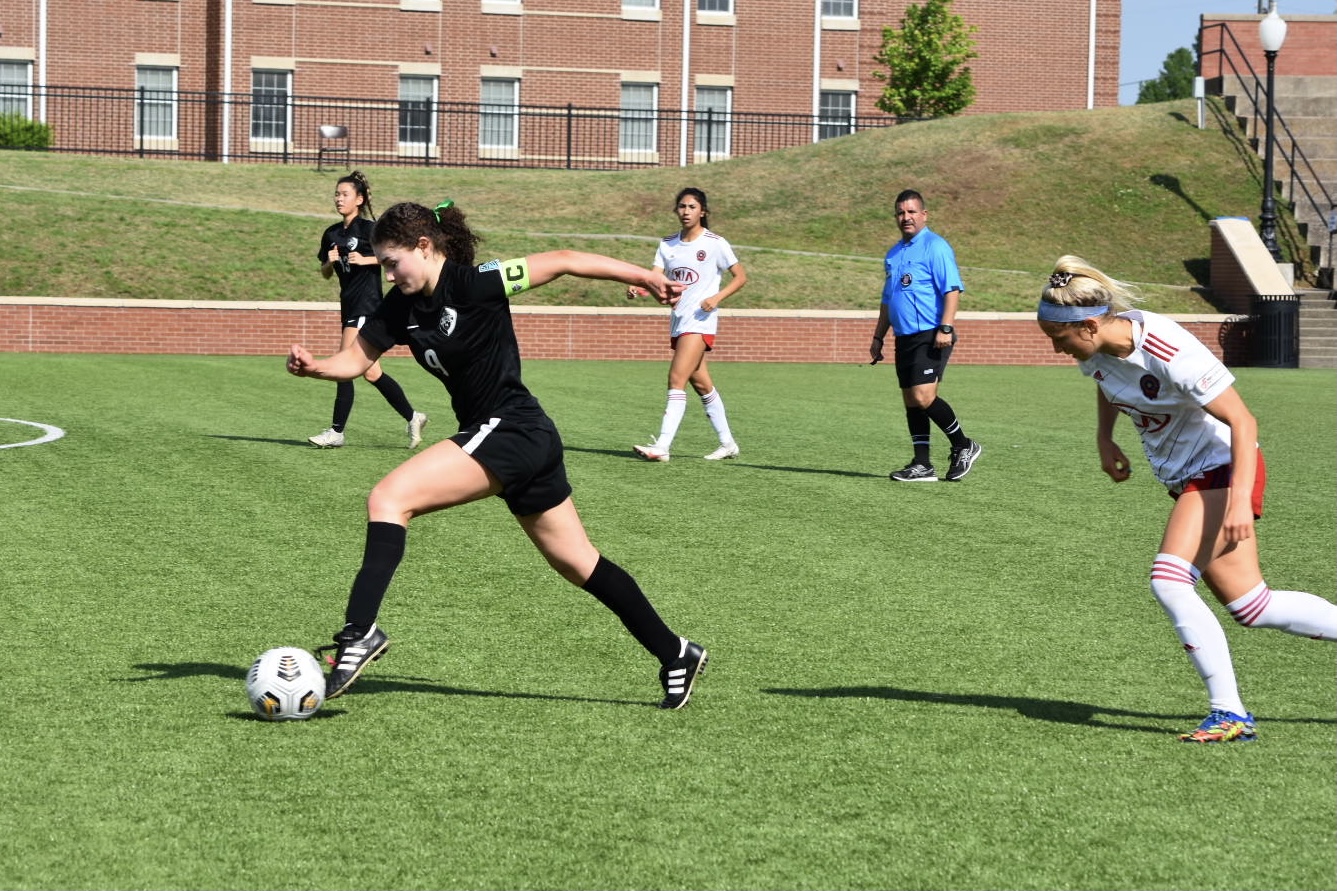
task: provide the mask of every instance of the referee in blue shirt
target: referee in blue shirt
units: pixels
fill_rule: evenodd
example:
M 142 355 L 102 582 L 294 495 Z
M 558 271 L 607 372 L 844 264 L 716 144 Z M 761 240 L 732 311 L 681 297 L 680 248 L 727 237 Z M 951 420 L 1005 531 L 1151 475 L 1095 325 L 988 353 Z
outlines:
M 896 197 L 895 212 L 902 239 L 888 250 L 884 262 L 886 276 L 877 326 L 869 349 L 873 364 L 883 359 L 884 340 L 889 329 L 894 332 L 896 368 L 913 449 L 913 459 L 905 467 L 889 475 L 896 482 L 936 482 L 939 478 L 930 456 L 931 422 L 939 427 L 950 440 L 950 463 L 944 479 L 952 482 L 963 479 L 983 450 L 980 445 L 966 436 L 953 409 L 937 392 L 956 339 L 954 322 L 963 286 L 953 250 L 946 240 L 929 229 L 922 194 L 907 189 Z

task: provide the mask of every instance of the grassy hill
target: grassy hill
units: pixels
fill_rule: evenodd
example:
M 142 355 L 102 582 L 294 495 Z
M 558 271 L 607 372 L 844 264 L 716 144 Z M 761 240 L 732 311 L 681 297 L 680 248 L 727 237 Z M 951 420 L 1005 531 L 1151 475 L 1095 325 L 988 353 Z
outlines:
M 752 281 L 729 305 L 776 308 L 871 308 L 881 290 L 881 256 L 895 235 L 892 201 L 901 188 L 918 188 L 927 198 L 931 227 L 952 240 L 967 284 L 963 310 L 1023 310 L 1033 307 L 1040 283 L 1058 255 L 1077 252 L 1118 277 L 1143 284 L 1149 307 L 1171 313 L 1213 311 L 1199 291 L 1208 284 L 1209 220 L 1219 216 L 1253 216 L 1261 201 L 1259 165 L 1229 127 L 1195 128 L 1192 101 L 1091 111 L 972 116 L 878 130 L 770 154 L 693 167 L 614 172 L 365 167 L 378 211 L 399 200 L 455 199 L 485 238 L 481 255 L 507 257 L 563 246 L 606 253 L 649 265 L 657 238 L 676 229 L 670 206 L 678 188 L 693 184 L 710 194 L 714 227 L 737 247 Z M 165 162 L 10 152 L 0 156 L 0 194 L 7 196 L 12 239 L 0 260 L 0 294 L 247 300 L 336 300 L 337 287 L 318 275 L 315 253 L 321 229 L 337 219 L 330 202 L 337 174 L 300 166 Z M 564 281 L 525 296 L 525 302 L 624 304 L 620 287 Z

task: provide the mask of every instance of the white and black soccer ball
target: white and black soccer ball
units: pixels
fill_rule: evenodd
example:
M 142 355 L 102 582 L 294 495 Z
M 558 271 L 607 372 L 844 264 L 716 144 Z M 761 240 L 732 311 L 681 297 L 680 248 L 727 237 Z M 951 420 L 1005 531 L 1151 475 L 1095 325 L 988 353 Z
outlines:
M 307 719 L 316 713 L 324 702 L 325 678 L 318 661 L 312 653 L 300 647 L 285 646 L 270 649 L 263 653 L 254 661 L 247 675 L 247 696 L 256 714 L 267 720 L 275 721 Z

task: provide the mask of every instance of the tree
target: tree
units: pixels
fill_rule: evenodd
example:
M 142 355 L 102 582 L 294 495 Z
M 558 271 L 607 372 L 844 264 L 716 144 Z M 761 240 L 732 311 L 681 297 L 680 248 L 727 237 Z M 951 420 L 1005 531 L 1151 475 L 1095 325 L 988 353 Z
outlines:
M 934 118 L 957 114 L 969 106 L 975 98 L 971 69 L 965 63 L 978 56 L 972 36 L 978 29 L 951 11 L 951 0 L 926 0 L 922 6 L 912 5 L 907 7 L 900 29 L 884 28 L 882 48 L 874 57 L 875 62 L 886 67 L 886 71 L 874 71 L 873 76 L 887 83 L 876 105 L 882 110 L 897 117 Z
M 1191 49 L 1181 47 L 1171 52 L 1166 58 L 1157 78 L 1141 83 L 1136 104 L 1146 104 L 1193 97 L 1194 80 L 1197 74 L 1197 66 Z

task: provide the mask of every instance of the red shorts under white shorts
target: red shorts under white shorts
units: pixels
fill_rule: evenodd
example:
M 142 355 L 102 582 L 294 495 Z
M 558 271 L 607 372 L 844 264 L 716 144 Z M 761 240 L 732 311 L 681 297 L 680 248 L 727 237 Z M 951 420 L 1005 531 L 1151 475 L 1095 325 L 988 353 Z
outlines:
M 1232 474 L 1232 464 L 1227 464 L 1208 470 L 1196 475 L 1176 489 L 1169 490 L 1170 497 L 1177 499 L 1183 492 L 1200 491 L 1229 488 Z M 1251 500 L 1252 509 L 1255 519 L 1261 518 L 1263 510 L 1263 498 L 1266 481 L 1266 467 L 1262 452 L 1258 448 L 1255 478 Z
M 712 351 L 715 338 L 715 334 L 699 334 L 705 344 L 706 352 Z M 671 337 L 670 342 L 671 349 L 676 351 L 678 341 L 680 336 Z

